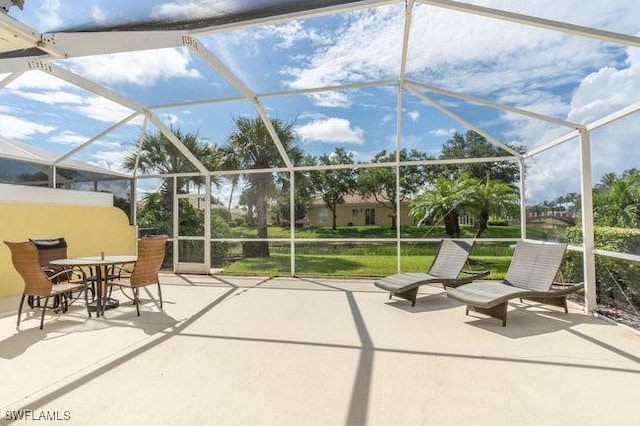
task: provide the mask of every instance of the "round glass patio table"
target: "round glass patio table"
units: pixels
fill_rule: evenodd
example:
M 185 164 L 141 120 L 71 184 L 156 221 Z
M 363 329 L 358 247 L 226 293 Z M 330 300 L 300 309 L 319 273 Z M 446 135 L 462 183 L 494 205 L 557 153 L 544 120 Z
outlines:
M 117 307 L 119 302 L 117 300 L 103 297 L 103 293 L 106 289 L 108 276 L 107 270 L 113 265 L 128 264 L 137 262 L 137 256 L 133 255 L 109 255 L 107 256 L 79 257 L 73 258 L 60 259 L 49 261 L 50 265 L 70 267 L 95 267 L 96 271 L 96 281 L 97 285 L 96 292 L 97 294 L 95 306 L 96 315 L 99 316 L 104 313 L 105 308 L 110 308 Z

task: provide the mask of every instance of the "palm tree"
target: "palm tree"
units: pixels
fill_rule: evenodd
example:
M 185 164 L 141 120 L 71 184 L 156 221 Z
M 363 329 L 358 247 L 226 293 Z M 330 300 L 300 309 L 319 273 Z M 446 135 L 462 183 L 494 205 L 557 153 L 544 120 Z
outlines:
M 459 214 L 465 210 L 469 204 L 469 199 L 474 196 L 475 189 L 477 185 L 477 180 L 469 175 L 465 174 L 451 181 L 443 177 L 436 178 L 432 187 L 427 189 L 425 192 L 414 199 L 411 204 L 411 212 L 414 217 L 418 219 L 420 224 L 426 221 L 443 221 L 445 226 L 446 233 L 452 238 L 456 238 L 460 237 Z
M 603 177 L 603 185 L 595 192 L 594 199 L 594 209 L 596 216 L 596 220 L 600 225 L 620 227 L 640 227 L 640 174 L 639 172 L 625 174 L 619 177 L 613 177 L 606 175 L 606 183 Z
M 123 160 L 123 168 L 132 172 L 136 167 L 143 173 L 173 174 L 182 173 L 199 172 L 196 168 L 175 146 L 163 133 L 146 134 L 140 145 L 140 155 L 137 161 L 137 153 L 130 154 Z M 198 158 L 208 170 L 216 170 L 220 163 L 220 155 L 217 148 L 202 141 L 197 133 L 182 133 L 179 128 L 170 128 L 174 135 L 182 142 L 184 146 Z M 173 185 L 174 179 L 164 179 L 159 191 L 161 199 L 151 198 L 147 199 L 154 207 L 160 204 L 162 209 L 168 212 L 172 211 L 173 196 L 174 190 Z M 195 176 L 191 177 L 178 179 L 177 193 L 187 193 L 191 185 L 198 187 L 205 184 L 205 176 Z M 147 224 L 150 226 L 161 227 L 165 232 L 170 230 L 169 223 L 163 224 Z
M 143 173 L 176 174 L 181 173 L 199 172 L 196 168 L 162 132 L 145 135 L 140 146 L 140 155 L 137 165 L 138 169 Z M 203 142 L 197 133 L 182 133 L 179 128 L 171 128 L 172 132 L 182 143 L 210 171 L 218 169 L 220 164 L 220 154 L 215 146 Z M 205 176 L 196 176 L 186 179 L 179 179 L 178 193 L 188 191 L 189 185 L 202 186 L 205 182 Z M 137 153 L 132 153 L 124 158 L 123 167 L 129 171 L 133 171 L 136 166 Z M 166 186 L 167 181 L 162 184 Z
M 259 118 L 251 118 L 241 117 L 234 119 L 235 128 L 227 138 L 227 143 L 224 148 L 225 154 L 234 159 L 240 170 L 253 169 L 269 169 L 284 166 L 284 162 L 263 121 Z M 283 176 L 275 176 L 270 172 L 263 173 L 246 173 L 244 177 L 248 185 L 255 192 L 258 238 L 268 238 L 267 223 L 268 215 L 267 192 L 275 177 L 287 179 Z M 275 118 L 271 123 L 285 150 L 292 162 L 296 163 L 303 157 L 300 149 L 294 145 L 295 135 L 293 128 L 294 123 L 285 124 Z M 269 257 L 269 242 L 263 241 L 253 243 L 250 255 L 257 257 Z
M 514 188 L 510 185 L 501 181 L 492 180 L 488 176 L 484 182 L 478 181 L 475 190 L 468 198 L 466 210 L 472 214 L 474 219 L 475 238 L 479 238 L 482 233 L 487 229 L 488 222 L 490 215 L 494 215 L 511 214 L 516 211 L 519 204 L 518 196 Z

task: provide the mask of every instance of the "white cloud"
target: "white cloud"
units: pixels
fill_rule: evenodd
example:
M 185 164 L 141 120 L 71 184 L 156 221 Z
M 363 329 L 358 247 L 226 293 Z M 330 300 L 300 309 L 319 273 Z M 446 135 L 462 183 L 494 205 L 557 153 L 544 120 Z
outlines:
M 38 71 L 27 71 L 15 80 L 5 87 L 8 89 L 17 90 L 29 89 L 34 90 L 60 90 L 66 88 L 74 87 L 73 85 L 44 72 Z
M 63 21 L 59 14 L 60 4 L 60 0 L 43 0 L 36 10 L 35 14 L 39 24 L 38 28 L 43 32 L 62 27 Z
M 407 114 L 412 122 L 417 122 L 420 116 L 420 115 L 419 111 L 415 110 L 408 112 Z
M 281 39 L 281 42 L 277 43 L 276 47 L 284 49 L 290 49 L 297 43 L 308 40 L 315 44 L 324 45 L 329 43 L 331 39 L 329 34 L 320 32 L 315 29 L 308 26 L 303 26 L 300 21 L 294 21 L 281 24 L 266 27 L 263 36 L 266 37 L 273 36 Z
M 64 130 L 48 138 L 49 141 L 55 143 L 66 145 L 71 145 L 75 146 L 83 143 L 90 139 L 89 137 L 82 135 L 72 131 Z
M 163 122 L 169 125 L 174 125 L 178 123 L 179 119 L 177 115 L 169 113 L 163 113 L 159 115 Z
M 569 119 L 584 123 L 589 123 L 625 107 L 638 100 L 638 93 L 640 93 L 640 59 L 625 69 L 620 70 L 610 67 L 603 68 L 585 78 L 575 92 L 571 102 L 571 110 L 569 114 Z
M 21 119 L 17 117 L 3 114 L 0 114 L 0 126 L 3 136 L 12 139 L 24 139 L 37 134 L 46 134 L 56 129 L 55 127 L 41 124 L 26 120 Z
M 352 126 L 349 120 L 340 118 L 332 118 L 315 120 L 310 123 L 294 128 L 303 141 L 331 143 L 343 143 L 362 144 L 364 140 L 364 132 L 361 128 Z
M 283 73 L 290 78 L 288 82 L 289 87 L 296 89 L 327 86 L 344 82 L 360 82 L 373 79 L 389 78 L 397 75 L 399 68 L 399 55 L 381 54 L 381 52 L 400 52 L 403 15 L 399 6 L 395 5 L 349 14 L 345 19 L 343 30 L 338 30 L 332 34 L 331 44 L 325 48 L 317 49 L 297 66 L 283 69 Z
M 447 129 L 443 128 L 437 128 L 439 129 L 434 129 L 427 132 L 431 135 L 437 136 L 448 137 L 452 136 L 457 130 L 458 129 L 452 128 Z
M 586 76 L 581 82 L 571 98 L 568 119 L 587 124 L 638 101 L 637 95 L 640 91 L 640 56 L 635 55 L 635 50 L 630 48 L 626 68 L 618 69 L 611 67 L 604 67 Z M 579 151 L 577 141 L 573 140 L 532 159 L 534 166 L 528 174 L 526 184 L 528 197 L 534 202 L 552 199 L 567 192 L 579 192 Z M 640 163 L 640 152 L 635 145 L 640 133 L 640 123 L 636 112 L 634 115 L 596 130 L 592 135 L 592 173 L 595 184 L 606 173 L 612 172 L 619 173 Z M 511 117 L 513 128 L 510 134 L 525 142 L 529 148 L 539 145 L 563 134 L 568 133 L 569 129 L 563 129 L 533 120 Z M 547 104 L 547 108 L 554 110 L 553 102 Z
M 307 95 L 313 100 L 315 105 L 320 107 L 335 108 L 345 108 L 351 105 L 352 103 L 349 97 L 345 93 L 341 92 L 322 92 L 318 93 L 315 93 Z
M 106 19 L 106 16 L 103 10 L 97 5 L 93 5 L 90 12 L 91 16 L 92 19 L 97 23 L 104 23 Z
M 191 60 L 191 56 L 185 48 L 161 49 L 149 51 L 120 53 L 73 59 L 66 63 L 71 70 L 91 80 L 108 85 L 126 83 L 141 86 L 151 86 L 162 80 L 168 80 L 172 78 L 183 78 L 198 79 L 202 77 L 198 70 L 189 67 Z
M 130 173 L 122 168 L 125 157 L 130 153 L 124 150 L 113 149 L 109 150 L 99 151 L 91 155 L 90 163 L 104 168 L 125 173 Z
M 234 0 L 176 0 L 178 1 L 167 2 L 153 7 L 151 14 L 152 18 L 167 18 L 171 19 L 194 18 L 201 18 L 204 16 L 210 16 L 215 15 L 217 11 L 223 12 L 229 8 L 233 8 Z
M 463 14 L 435 7 L 417 4 L 413 14 L 407 69 L 411 78 L 464 92 L 498 97 L 509 87 L 522 92 L 551 91 L 555 88 L 578 81 L 595 66 L 614 63 L 619 52 L 610 45 L 589 39 L 488 18 Z M 299 58 L 295 65 L 282 69 L 289 87 L 297 89 L 391 78 L 397 78 L 403 18 L 401 6 L 394 5 L 341 15 L 340 29 L 332 35 L 332 43 Z M 512 2 L 493 0 L 484 2 L 490 6 L 506 8 L 519 7 L 521 12 L 539 16 L 552 10 L 555 19 L 603 28 L 612 27 L 637 31 L 637 26 L 629 16 L 640 16 L 640 5 L 626 1 L 601 2 L 589 8 L 576 8 L 573 0 L 545 0 L 514 6 Z M 565 102 L 562 115 L 566 115 L 568 108 Z
M 381 126 L 382 125 L 388 124 L 393 118 L 395 116 L 392 114 L 385 114 L 387 115 L 383 116 L 380 122 Z
M 128 115 L 130 115 L 133 111 L 121 105 L 101 97 L 95 96 L 85 98 L 84 103 L 80 106 L 75 106 L 71 107 L 72 110 L 92 119 L 108 123 L 114 123 L 123 119 Z
M 92 95 L 87 95 L 73 86 L 53 84 L 57 79 L 38 78 L 22 81 L 15 87 L 11 87 L 11 93 L 16 96 L 32 101 L 42 103 L 71 111 L 96 120 L 109 123 L 114 123 L 122 119 L 134 111 L 100 96 Z M 43 75 L 42 72 L 34 75 Z M 136 124 L 132 122 L 128 124 Z
M 23 91 L 15 91 L 14 94 L 23 98 L 34 101 L 53 105 L 66 104 L 82 104 L 85 98 L 79 95 L 64 91 L 43 91 L 39 92 Z

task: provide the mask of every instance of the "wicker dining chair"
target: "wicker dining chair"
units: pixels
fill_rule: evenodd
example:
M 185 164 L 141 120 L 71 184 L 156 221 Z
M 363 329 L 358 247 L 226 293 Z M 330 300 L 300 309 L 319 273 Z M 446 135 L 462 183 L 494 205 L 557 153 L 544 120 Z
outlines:
M 28 241 L 20 242 L 12 242 L 4 241 L 11 251 L 13 265 L 24 281 L 25 288 L 20 302 L 17 321 L 17 328 L 19 328 L 25 297 L 30 296 L 41 298 L 45 298 L 42 308 L 42 313 L 40 323 L 40 329 L 42 329 L 46 309 L 50 298 L 62 300 L 62 306 L 55 307 L 55 312 L 67 310 L 68 306 L 67 302 L 68 298 L 63 296 L 69 295 L 74 291 L 84 291 L 87 310 L 90 317 L 86 288 L 86 276 L 81 269 L 67 270 L 62 270 L 49 276 L 41 269 L 38 250 L 34 244 Z M 61 276 L 65 276 L 65 280 L 55 283 Z
M 149 236 L 141 238 L 138 244 L 138 257 L 129 276 L 121 276 L 108 282 L 107 285 L 112 286 L 128 287 L 132 289 L 133 293 L 133 301 L 136 307 L 137 315 L 140 316 L 139 303 L 139 288 L 155 284 L 158 286 L 158 293 L 161 310 L 162 308 L 162 292 L 158 274 L 165 256 L 167 238 L 166 234 L 161 236 Z
M 54 284 L 74 278 L 72 272 L 73 268 L 51 265 L 50 261 L 61 259 L 67 259 L 67 243 L 64 237 L 56 238 L 29 238 L 29 241 L 33 243 L 38 250 L 39 261 L 42 270 L 49 276 L 57 275 L 53 282 Z M 91 300 L 95 299 L 95 283 L 91 281 L 90 277 L 87 277 L 87 290 L 91 292 Z M 33 296 L 28 296 L 27 303 L 33 308 Z M 66 274 L 59 273 L 66 270 Z M 57 307 L 55 303 L 53 307 Z M 39 300 L 36 302 L 39 304 Z

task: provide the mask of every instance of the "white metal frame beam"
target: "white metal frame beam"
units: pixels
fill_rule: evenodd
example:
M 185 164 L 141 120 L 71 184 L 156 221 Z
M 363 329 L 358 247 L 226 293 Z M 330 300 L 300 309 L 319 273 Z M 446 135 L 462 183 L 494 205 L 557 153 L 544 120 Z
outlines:
M 63 155 L 54 160 L 53 164 L 57 165 L 66 159 L 71 157 L 76 153 L 84 149 L 103 137 L 107 134 L 127 123 L 131 120 L 139 115 L 139 112 L 134 112 L 122 120 L 116 123 L 98 134 L 75 148 Z
M 24 73 L 22 72 L 13 72 L 8 75 L 3 79 L 0 82 L 0 89 L 1 89 L 5 87 L 18 78 Z
M 0 35 L 2 35 L 7 39 L 11 40 L 12 44 L 15 45 L 15 50 L 35 48 L 48 53 L 57 58 L 65 58 L 68 56 L 56 46 L 50 43 L 49 37 L 38 32 L 32 28 L 12 18 L 6 14 L 0 12 Z
M 587 130 L 592 131 L 607 124 L 611 123 L 615 121 L 637 112 L 640 111 L 640 101 L 625 108 L 623 108 L 611 114 L 593 122 L 587 125 L 586 128 Z
M 405 83 L 406 62 L 407 58 L 413 6 L 415 0 L 406 0 L 404 10 L 404 23 L 402 45 L 402 49 L 400 59 L 397 93 L 396 127 L 395 172 L 396 217 L 394 219 L 396 228 L 397 272 L 401 273 L 401 245 L 400 241 L 401 233 L 401 198 L 400 193 L 401 189 L 400 180 L 400 168 L 403 126 L 403 95 Z
M 584 125 L 548 116 L 523 109 L 502 104 L 493 102 L 482 98 L 476 97 L 426 84 L 407 80 L 407 85 L 409 85 L 415 89 L 420 89 L 444 95 L 487 106 L 504 111 L 548 122 L 554 124 L 575 129 L 584 128 Z
M 358 83 L 330 86 L 291 90 L 261 93 L 255 95 L 257 98 L 262 99 L 274 97 L 281 97 L 297 95 L 306 95 L 314 93 L 339 91 L 346 90 L 372 87 L 393 86 L 397 85 L 397 80 L 382 80 L 363 83 Z M 248 100 L 244 95 L 224 98 L 215 98 L 193 101 L 169 103 L 149 106 L 149 108 L 154 110 L 159 109 L 200 105 L 219 103 L 223 103 Z
M 594 226 L 593 199 L 592 187 L 593 188 L 592 178 L 591 139 L 589 130 L 582 129 L 580 132 L 580 144 L 581 202 L 583 249 L 583 263 L 585 294 L 585 312 L 592 315 L 597 306 L 596 296 L 597 292 L 596 288 L 595 255 L 593 251 L 595 247 Z
M 573 131 L 566 134 L 546 143 L 526 152 L 523 156 L 525 158 L 529 158 L 539 154 L 552 148 L 556 146 L 564 143 L 580 136 L 580 129 Z
M 65 81 L 118 104 L 136 112 L 141 113 L 148 117 L 156 126 L 176 147 L 201 173 L 206 174 L 209 172 L 206 168 L 162 122 L 152 111 L 146 109 L 135 102 L 107 88 L 49 62 L 32 60 L 28 63 L 30 69 L 43 71 Z
M 466 127 L 485 137 L 488 141 L 501 148 L 518 158 L 522 158 L 522 154 L 488 134 L 474 125 L 453 112 L 447 108 L 444 107 L 438 103 L 412 87 L 408 85 L 407 90 L 414 95 L 449 117 L 460 123 Z
M 194 37 L 184 36 L 183 41 L 185 45 L 230 84 L 247 99 L 252 101 L 257 112 L 263 122 L 283 160 L 288 169 L 292 169 L 293 165 L 268 115 L 255 93 L 242 81 L 225 65 L 219 60 L 200 42 Z
M 554 20 L 547 19 L 496 9 L 464 3 L 448 0 L 417 0 L 423 4 L 447 9 L 511 22 L 580 36 L 608 42 L 636 47 L 640 47 L 640 37 L 619 33 L 601 30 L 563 22 Z

